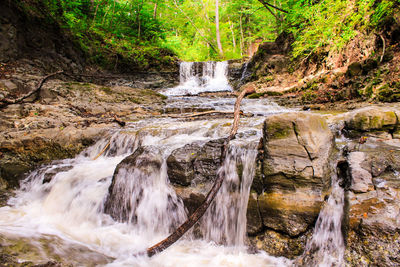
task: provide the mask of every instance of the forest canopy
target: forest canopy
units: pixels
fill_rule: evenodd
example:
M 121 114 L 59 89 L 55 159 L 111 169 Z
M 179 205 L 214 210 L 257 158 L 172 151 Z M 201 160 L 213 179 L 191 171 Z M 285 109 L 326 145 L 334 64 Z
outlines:
M 379 32 L 398 10 L 400 0 L 354 0 L 350 1 L 332 0 L 319 1 L 311 0 L 232 0 L 155 0 L 151 1 L 135 0 L 74 0 L 70 1 L 54 0 L 39 0 L 39 7 L 45 8 L 51 18 L 59 22 L 62 27 L 70 30 L 85 50 L 92 56 L 92 60 L 99 63 L 106 62 L 106 54 L 127 56 L 133 58 L 139 65 L 148 65 L 153 58 L 163 61 L 168 61 L 176 54 L 181 60 L 192 61 L 217 60 L 242 58 L 248 55 L 248 49 L 255 43 L 263 41 L 272 41 L 281 33 L 285 31 L 293 34 L 295 39 L 292 54 L 293 58 L 304 57 L 321 50 L 340 50 L 352 39 L 364 32 Z M 39 8 L 28 4 L 32 1 L 20 1 L 21 6 L 27 9 Z

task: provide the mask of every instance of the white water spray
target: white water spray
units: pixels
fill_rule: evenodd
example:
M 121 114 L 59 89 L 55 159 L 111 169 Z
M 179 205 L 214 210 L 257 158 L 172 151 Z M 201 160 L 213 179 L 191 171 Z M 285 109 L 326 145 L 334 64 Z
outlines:
M 335 172 L 332 176 L 332 191 L 325 205 L 321 211 L 317 220 L 311 240 L 308 241 L 302 258 L 303 258 L 308 266 L 328 267 L 335 266 L 339 267 L 344 266 L 344 258 L 345 246 L 341 227 L 343 214 L 344 200 L 344 189 L 340 186 L 338 177 Z
M 171 88 L 164 91 L 163 94 L 171 96 L 188 95 L 197 95 L 204 92 L 210 92 L 233 91 L 229 84 L 227 76 L 228 74 L 228 64 L 225 60 L 224 62 L 182 62 L 180 65 L 180 85 L 174 88 Z

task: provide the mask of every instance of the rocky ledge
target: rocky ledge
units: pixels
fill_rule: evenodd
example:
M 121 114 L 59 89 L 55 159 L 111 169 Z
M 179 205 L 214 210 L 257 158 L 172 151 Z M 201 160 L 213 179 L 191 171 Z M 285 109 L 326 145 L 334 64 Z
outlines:
M 67 82 L 60 80 L 52 80 L 45 83 L 40 92 L 39 96 L 34 95 L 31 99 L 27 99 L 27 103 L 9 105 L 1 109 L 0 122 L 0 189 L 17 187 L 24 174 L 42 164 L 48 163 L 53 160 L 73 157 L 102 137 L 113 128 L 121 128 L 117 122 L 128 122 L 160 113 L 162 103 L 165 97 L 151 90 L 145 89 L 137 89 L 121 86 L 102 86 L 89 83 Z M 1 98 L 5 97 L 9 98 L 25 94 L 31 90 L 27 86 L 34 83 L 40 77 L 32 76 L 29 81 L 23 83 L 18 80 L 0 80 L 0 92 Z M 37 98 L 41 100 L 34 101 Z

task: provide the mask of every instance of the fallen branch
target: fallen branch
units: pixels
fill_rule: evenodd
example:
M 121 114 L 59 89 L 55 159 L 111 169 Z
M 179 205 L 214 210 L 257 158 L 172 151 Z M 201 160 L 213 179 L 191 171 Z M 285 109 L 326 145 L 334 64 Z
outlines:
M 36 88 L 25 95 L 19 98 L 15 99 L 7 99 L 5 98 L 1 100 L 0 101 L 1 102 L 0 107 L 1 108 L 8 106 L 8 105 L 20 103 L 25 99 L 31 96 L 37 92 L 40 91 L 41 87 L 42 87 L 46 80 L 55 75 L 63 73 L 65 71 L 57 71 L 57 72 L 49 74 L 41 79 Z
M 169 236 L 160 242 L 151 247 L 146 250 L 148 256 L 150 257 L 156 254 L 161 252 L 166 249 L 173 244 L 183 236 L 204 214 L 212 202 L 219 190 L 223 182 L 225 177 L 225 171 L 220 171 L 217 178 L 214 183 L 213 186 L 207 195 L 205 200 L 188 219 Z M 223 162 L 227 155 L 228 151 L 229 142 L 234 139 L 238 129 L 240 116 L 240 105 L 242 100 L 250 91 L 246 89 L 247 90 L 243 90 L 237 98 L 234 108 L 234 121 L 229 135 L 224 144 L 223 149 L 221 155 L 221 162 Z
M 127 123 L 121 120 L 115 115 L 114 116 L 114 120 L 112 121 L 118 123 L 120 127 L 124 127 L 126 124 Z
M 223 111 L 211 110 L 213 111 L 208 111 L 196 113 L 191 114 L 175 115 L 168 115 L 168 117 L 175 118 L 186 118 L 197 117 L 206 115 L 217 114 L 225 114 L 229 115 L 234 114 L 234 112 L 228 111 Z M 252 115 L 247 115 L 240 111 L 240 114 L 243 115 L 247 116 L 251 116 Z

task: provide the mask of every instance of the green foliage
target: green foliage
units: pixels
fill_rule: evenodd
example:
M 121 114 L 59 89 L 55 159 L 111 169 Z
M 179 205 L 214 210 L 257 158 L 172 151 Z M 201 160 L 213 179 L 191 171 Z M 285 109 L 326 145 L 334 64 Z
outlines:
M 61 27 L 67 29 L 74 35 L 76 40 L 83 49 L 89 56 L 90 61 L 108 68 L 114 68 L 122 65 L 132 69 L 161 68 L 165 65 L 166 66 L 175 60 L 173 52 L 162 47 L 162 41 L 165 37 L 165 31 L 162 23 L 154 14 L 154 7 L 157 1 L 149 2 L 138 0 L 74 0 L 70 1 L 52 0 L 31 1 L 19 0 L 20 5 L 27 11 L 39 14 L 46 14 L 49 21 L 57 21 Z
M 379 27 L 398 10 L 396 3 L 392 0 L 355 0 L 349 1 L 335 0 L 310 1 L 306 0 L 298 1 L 291 0 L 287 1 L 289 13 L 286 17 L 285 26 L 286 30 L 292 32 L 295 36 L 295 41 L 293 45 L 293 54 L 294 58 L 307 56 L 321 51 L 340 50 L 351 40 L 361 33 L 370 30 L 375 30 Z
M 163 43 L 165 47 L 171 49 L 178 54 L 181 59 L 188 61 L 198 61 L 228 59 L 237 59 L 247 55 L 247 50 L 256 40 L 271 41 L 275 39 L 279 30 L 274 16 L 267 11 L 257 0 L 238 0 L 232 1 L 224 0 L 220 0 L 219 9 L 220 33 L 223 50 L 223 55 L 219 55 L 213 48 L 217 47 L 216 38 L 215 11 L 215 0 L 184 0 L 178 1 L 170 0 L 165 2 L 164 9 L 160 11 L 160 19 L 163 23 L 166 30 L 166 37 Z
M 361 32 L 378 31 L 394 14 L 398 13 L 400 0 L 353 0 L 349 1 L 339 0 L 277 0 L 268 2 L 288 12 L 286 13 L 273 8 L 266 9 L 258 0 L 219 0 L 219 21 L 220 35 L 224 54 L 217 53 L 215 0 L 73 0 L 69 1 L 53 0 L 17 0 L 28 12 L 37 12 L 38 8 L 48 11 L 49 18 L 58 21 L 61 26 L 72 31 L 80 45 L 89 53 L 93 62 L 112 67 L 121 57 L 140 68 L 162 65 L 173 60 L 173 54 L 177 54 L 182 60 L 195 61 L 230 59 L 237 59 L 248 55 L 248 49 L 253 47 L 257 42 L 272 41 L 283 31 L 292 32 L 295 38 L 292 55 L 295 59 L 334 50 L 340 51 L 351 40 L 357 37 Z

